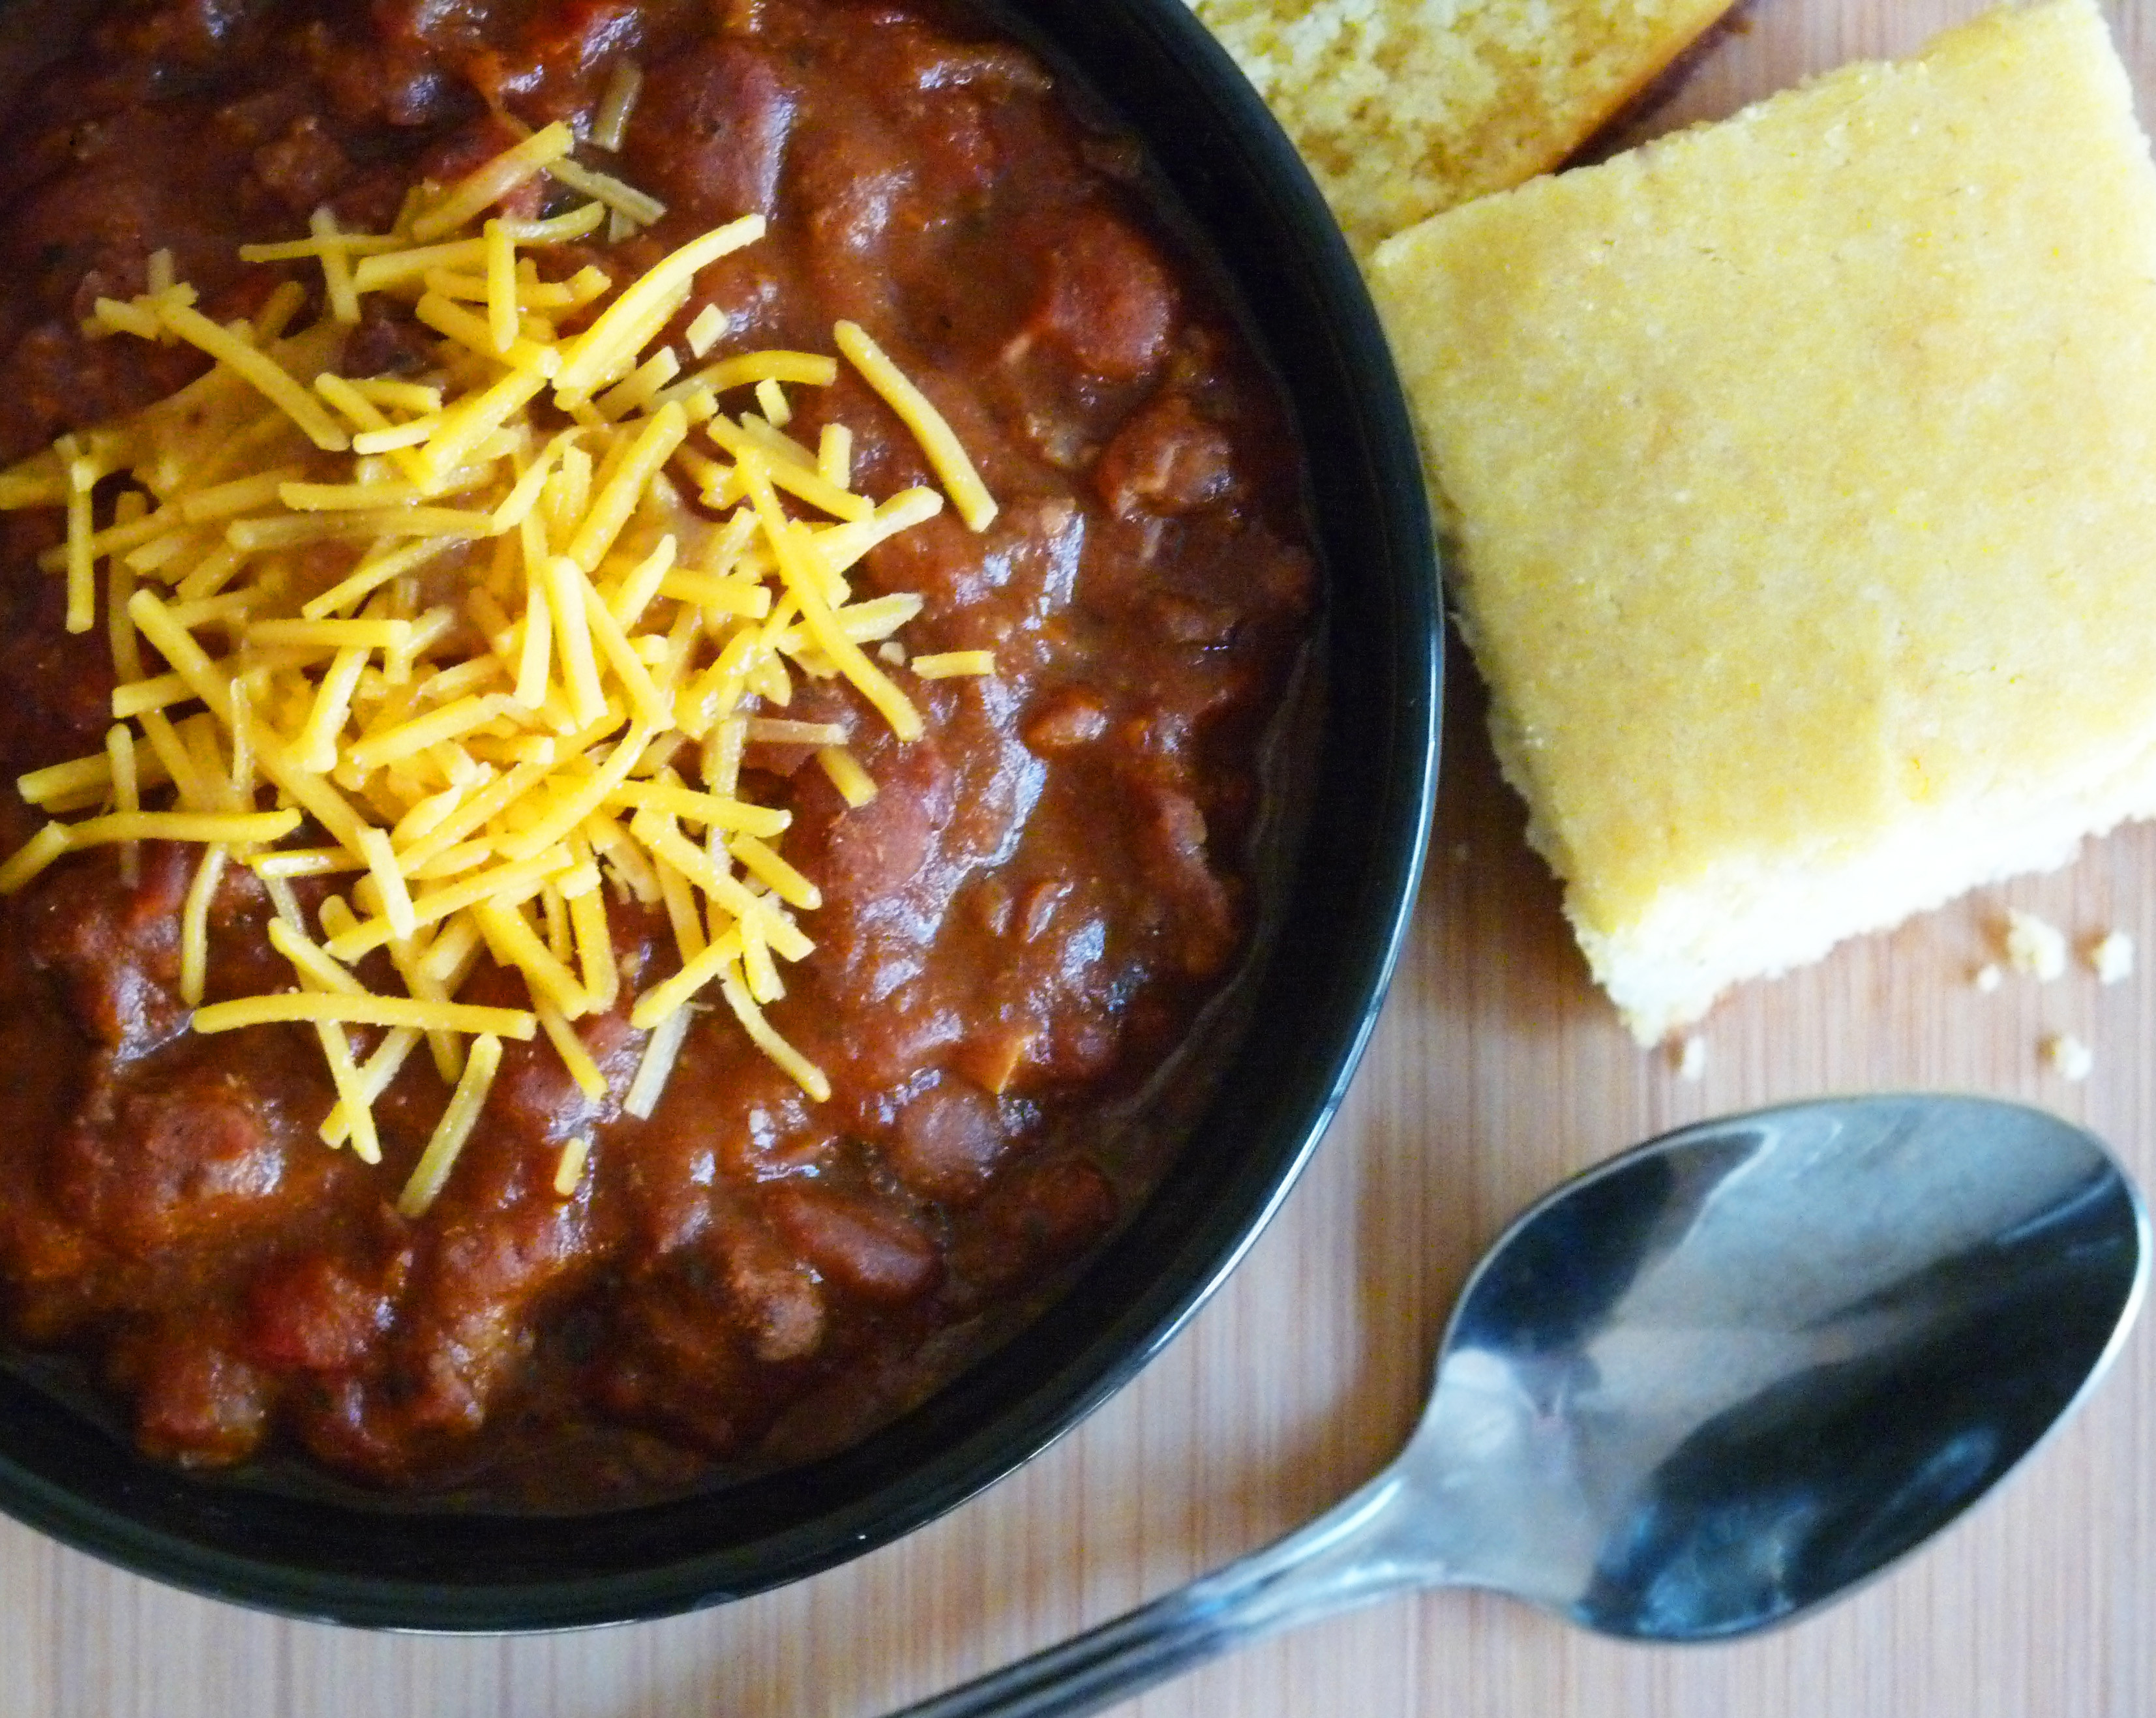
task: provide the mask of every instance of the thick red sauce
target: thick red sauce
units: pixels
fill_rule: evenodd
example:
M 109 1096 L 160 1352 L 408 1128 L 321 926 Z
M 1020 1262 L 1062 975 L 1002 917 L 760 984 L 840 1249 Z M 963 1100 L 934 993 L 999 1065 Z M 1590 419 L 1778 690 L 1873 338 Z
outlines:
M 1292 455 L 1278 408 L 1214 296 L 1146 212 L 1132 147 L 1075 118 L 1040 63 L 960 10 L 838 0 L 378 0 L 372 7 L 185 0 L 105 7 L 78 51 L 27 83 L 0 171 L 0 449 L 9 459 L 169 392 L 199 363 L 184 349 L 80 336 L 93 299 L 141 290 L 150 252 L 167 246 L 214 317 L 249 313 L 287 271 L 238 264 L 237 243 L 291 236 L 326 202 L 348 227 L 385 227 L 413 179 L 453 177 L 510 141 L 490 105 L 528 121 L 588 121 L 620 57 L 645 74 L 619 160 L 584 155 L 665 201 L 666 219 L 599 259 L 622 279 L 699 231 L 758 209 L 772 237 L 706 271 L 683 322 L 710 300 L 732 319 L 719 348 L 828 347 L 835 318 L 866 325 L 943 408 L 1003 506 L 984 537 L 945 515 L 874 552 L 863 582 L 926 597 L 911 649 L 993 649 L 996 678 L 922 685 L 927 737 L 903 746 L 847 690 L 804 687 L 787 715 L 844 723 L 881 793 L 852 812 L 798 749 L 752 749 L 743 791 L 795 813 L 786 849 L 826 895 L 773 1023 L 832 1076 L 833 1098 L 812 1104 L 722 1014 L 704 1016 L 648 1122 L 618 1106 L 644 1045 L 625 1010 L 676 961 L 664 920 L 614 905 L 625 993 L 618 1013 L 582 1023 L 613 1096 L 583 1098 L 544 1041 L 511 1047 L 481 1126 L 432 1209 L 408 1222 L 390 1203 L 446 1100 L 428 1059 L 415 1056 L 379 1105 L 385 1162 L 370 1168 L 315 1136 L 332 1095 L 311 1036 L 296 1027 L 197 1037 L 177 996 L 178 909 L 194 850 L 152 847 L 131 890 L 106 852 L 66 859 L 4 908 L 0 974 L 0 1272 L 18 1338 L 89 1356 L 149 1452 L 189 1464 L 232 1464 L 282 1444 L 370 1482 L 445 1485 L 509 1464 L 556 1500 L 686 1477 L 711 1459 L 789 1460 L 858 1433 L 932 1382 L 991 1314 L 1022 1301 L 1110 1229 L 1158 1165 L 1116 1146 L 1106 1118 L 1173 1051 L 1248 940 L 1261 746 L 1313 600 Z M 59 521 L 18 514 L 0 541 L 0 766 L 14 773 L 97 749 L 113 677 L 101 635 L 64 632 L 60 580 L 34 565 Z M 933 480 L 909 434 L 851 375 L 795 403 L 808 438 L 826 417 L 855 427 L 859 484 L 875 495 Z M 213 905 L 209 998 L 288 987 L 258 885 L 235 866 Z M 377 319 L 350 336 L 346 374 L 408 367 L 413 335 Z M 552 1187 L 562 1142 L 592 1136 L 592 1171 L 572 1197 Z M 36 826 L 10 791 L 0 821 L 9 848 Z M 514 989 L 484 970 L 467 994 Z

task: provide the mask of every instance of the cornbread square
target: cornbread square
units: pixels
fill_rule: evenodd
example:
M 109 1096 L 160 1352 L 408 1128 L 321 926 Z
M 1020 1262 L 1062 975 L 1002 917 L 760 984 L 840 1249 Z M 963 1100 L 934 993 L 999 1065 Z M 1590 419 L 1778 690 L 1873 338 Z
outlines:
M 1193 8 L 1250 77 L 1302 153 L 1358 255 L 1408 225 L 1478 196 L 1509 187 L 1559 164 L 1627 104 L 1729 7 L 1729 0 L 1190 0 Z
M 1455 558 L 1456 611 L 1493 695 L 1495 741 L 1592 967 L 1643 1042 L 1696 1018 L 1732 982 L 1779 972 L 1990 880 L 2064 863 L 2083 836 L 2156 811 L 2156 178 L 2123 70 L 2091 0 L 2059 1 L 1984 16 L 1905 63 L 1854 67 L 1623 157 L 1465 207 L 1393 238 L 1374 254 L 1372 280 L 1404 368 Z

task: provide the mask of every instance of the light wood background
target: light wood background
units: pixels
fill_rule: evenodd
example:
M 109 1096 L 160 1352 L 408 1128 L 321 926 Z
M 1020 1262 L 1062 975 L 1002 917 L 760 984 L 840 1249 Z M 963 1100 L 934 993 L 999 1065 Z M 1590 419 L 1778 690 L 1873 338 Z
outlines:
M 1348 1106 L 1286 1209 L 1219 1298 L 1144 1376 L 1060 1445 L 983 1497 L 902 1542 L 789 1590 L 671 1622 L 546 1639 L 395 1638 L 280 1621 L 164 1590 L 0 1522 L 0 1715 L 64 1718 L 404 1718 L 499 1714 L 523 1718 L 854 1718 L 930 1692 L 1120 1611 L 1298 1525 L 1375 1471 L 1408 1432 L 1444 1314 L 1468 1266 L 1509 1215 L 1561 1177 L 1643 1136 L 1706 1115 L 1825 1090 L 1908 1086 L 1985 1090 L 2040 1102 L 2095 1127 L 2156 1181 L 2156 830 L 2128 831 L 2093 847 L 2071 872 L 1998 890 L 1727 1002 L 1707 1023 L 1705 1076 L 1694 1083 L 1631 1045 L 1589 983 L 1481 737 L 1480 692 L 1456 663 L 1442 807 L 1412 947 Z M 2144 1326 L 2089 1409 L 1975 1516 L 1894 1575 L 1827 1614 L 1746 1644 L 1672 1652 L 1616 1647 L 1497 1599 L 1447 1592 L 1369 1611 L 1260 1646 L 1134 1703 L 1144 1717 L 1746 1718 L 2135 1718 L 2156 1710 L 2156 1355 Z M 1759 0 L 1651 124 L 1710 116 L 1847 58 L 1907 50 L 1979 0 Z M 2018 978 L 1987 997 L 1969 984 L 2009 904 L 2039 911 L 2082 940 L 2116 926 L 2135 936 L 2143 962 L 2130 981 L 2105 988 L 2083 967 L 2050 986 Z M 2123 0 L 2110 9 L 2148 115 L 2156 114 L 2156 0 Z M 2095 1049 L 2093 1076 L 2070 1085 L 2041 1064 L 2040 1039 L 2070 1029 Z

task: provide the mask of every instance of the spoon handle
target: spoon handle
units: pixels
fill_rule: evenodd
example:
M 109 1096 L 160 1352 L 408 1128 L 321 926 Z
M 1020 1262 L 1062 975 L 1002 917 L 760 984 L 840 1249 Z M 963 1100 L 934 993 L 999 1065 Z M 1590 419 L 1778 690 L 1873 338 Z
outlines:
M 1404 1515 L 1405 1480 L 1388 1471 L 1322 1518 L 1270 1546 L 1082 1634 L 899 1712 L 891 1718 L 1071 1718 L 1103 1708 L 1231 1649 L 1273 1633 L 1441 1579 L 1441 1572 L 1401 1548 L 1394 1531 Z

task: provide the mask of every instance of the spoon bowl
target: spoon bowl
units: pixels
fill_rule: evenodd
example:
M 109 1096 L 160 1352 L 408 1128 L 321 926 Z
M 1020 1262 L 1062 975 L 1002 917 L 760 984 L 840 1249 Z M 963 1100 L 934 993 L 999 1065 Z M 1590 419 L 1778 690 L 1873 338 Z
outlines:
M 1431 1402 L 1395 1464 L 1323 1518 L 1266 1549 L 1066 1644 L 910 1710 L 901 1718 L 1040 1718 L 1091 1711 L 1241 1642 L 1394 1592 L 1454 1584 L 1504 1592 L 1613 1637 L 1665 1643 L 1722 1639 L 1792 1618 L 1866 1582 L 1941 1530 L 1995 1485 L 2084 1397 L 2125 1338 L 2145 1290 L 2149 1226 L 2138 1192 L 2098 1139 L 2041 1111 L 1979 1098 L 1905 1095 L 1821 1100 L 1704 1123 L 1652 1141 L 1565 1184 L 1517 1219 L 1468 1280 L 1441 1346 Z

